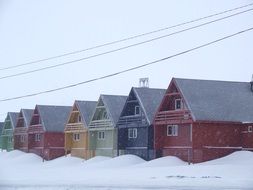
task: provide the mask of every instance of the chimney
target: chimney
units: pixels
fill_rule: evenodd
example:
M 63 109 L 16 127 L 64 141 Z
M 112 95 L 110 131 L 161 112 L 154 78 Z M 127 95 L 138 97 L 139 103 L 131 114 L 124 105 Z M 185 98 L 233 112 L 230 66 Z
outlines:
M 253 76 L 252 74 L 252 78 L 250 82 L 251 88 L 252 93 L 253 91 Z
M 149 88 L 149 78 L 140 78 L 139 81 L 139 87 L 144 87 Z

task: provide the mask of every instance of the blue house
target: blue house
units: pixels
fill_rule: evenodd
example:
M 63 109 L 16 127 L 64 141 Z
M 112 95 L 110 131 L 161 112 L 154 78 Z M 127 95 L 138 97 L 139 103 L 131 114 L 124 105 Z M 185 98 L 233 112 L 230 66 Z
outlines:
M 138 156 L 146 160 L 153 159 L 155 155 L 153 147 L 153 127 L 152 123 L 157 109 L 161 102 L 166 90 L 164 89 L 156 89 L 144 87 L 138 88 L 133 87 L 130 92 L 119 119 L 117 123 L 118 133 L 118 153 L 123 154 L 133 154 Z

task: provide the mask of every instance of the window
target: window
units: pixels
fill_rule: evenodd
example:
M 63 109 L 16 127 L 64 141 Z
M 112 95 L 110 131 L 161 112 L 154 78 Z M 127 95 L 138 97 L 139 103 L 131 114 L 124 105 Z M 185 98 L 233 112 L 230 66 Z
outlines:
M 135 106 L 135 115 L 140 115 L 140 107 L 139 106 Z
M 137 138 L 137 128 L 129 128 L 128 131 L 128 138 Z
M 10 144 L 13 140 L 13 138 L 12 137 L 8 137 L 8 141 Z
M 78 122 L 81 122 L 82 121 L 81 116 L 82 115 L 78 115 Z
M 248 126 L 248 132 L 253 132 L 253 130 L 252 126 Z
M 182 109 L 182 100 L 180 99 L 176 99 L 175 102 L 175 110 L 177 110 Z
M 20 140 L 21 142 L 25 142 L 25 135 L 21 135 L 21 139 Z
M 101 119 L 108 119 L 108 116 L 106 111 L 104 111 L 103 114 L 103 118 Z
M 74 141 L 79 141 L 80 139 L 80 134 L 78 133 L 74 133 L 73 138 Z
M 105 132 L 103 131 L 99 131 L 98 134 L 98 139 L 100 140 L 104 140 L 105 138 Z
M 168 125 L 167 128 L 167 136 L 178 136 L 178 125 Z
M 41 134 L 35 134 L 35 141 L 40 141 L 41 139 Z

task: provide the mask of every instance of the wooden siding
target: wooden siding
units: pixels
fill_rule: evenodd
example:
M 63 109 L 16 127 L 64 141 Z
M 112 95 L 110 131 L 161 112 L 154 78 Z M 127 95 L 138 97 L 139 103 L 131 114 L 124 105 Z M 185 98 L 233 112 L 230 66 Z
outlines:
M 3 150 L 9 151 L 13 150 L 14 147 L 12 146 L 14 145 L 13 140 L 14 142 L 13 137 L 13 128 L 14 128 L 11 123 L 10 118 L 11 117 L 7 116 L 6 120 L 5 120 L 1 136 L 1 145 Z

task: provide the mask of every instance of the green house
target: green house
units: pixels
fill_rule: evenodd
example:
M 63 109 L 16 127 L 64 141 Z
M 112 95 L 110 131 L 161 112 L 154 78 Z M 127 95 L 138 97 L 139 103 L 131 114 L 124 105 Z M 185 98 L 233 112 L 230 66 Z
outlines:
M 20 113 L 14 112 L 8 112 L 3 127 L 1 135 L 1 143 L 0 143 L 3 150 L 5 150 L 9 151 L 13 150 L 13 132 L 15 127 L 16 127 L 18 115 Z
M 94 151 L 95 155 L 93 156 L 107 156 L 112 157 L 117 156 L 117 130 L 116 125 L 121 112 L 126 101 L 127 96 L 104 95 L 100 95 L 100 97 L 89 125 L 88 127 L 89 149 Z

